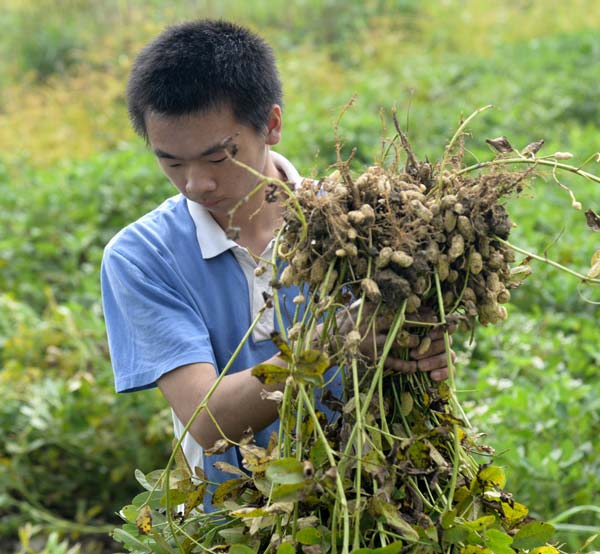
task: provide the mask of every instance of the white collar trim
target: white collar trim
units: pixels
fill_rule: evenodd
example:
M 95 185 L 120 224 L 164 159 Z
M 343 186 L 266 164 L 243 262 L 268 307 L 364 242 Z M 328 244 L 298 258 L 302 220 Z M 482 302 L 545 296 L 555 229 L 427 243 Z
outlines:
M 200 204 L 186 198 L 188 210 L 196 227 L 196 235 L 203 259 L 208 259 L 213 258 L 232 248 L 241 248 L 236 242 L 228 238 L 225 232 L 214 219 L 208 210 Z M 291 162 L 281 155 L 275 152 L 271 151 L 271 156 L 276 167 L 285 175 L 287 180 L 297 186 L 303 180 Z

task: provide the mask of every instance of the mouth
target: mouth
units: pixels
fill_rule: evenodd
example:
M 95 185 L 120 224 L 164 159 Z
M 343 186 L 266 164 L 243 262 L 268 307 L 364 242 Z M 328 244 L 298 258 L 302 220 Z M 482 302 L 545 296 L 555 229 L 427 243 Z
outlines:
M 201 199 L 197 202 L 206 208 L 211 208 L 216 206 L 223 200 L 221 199 Z

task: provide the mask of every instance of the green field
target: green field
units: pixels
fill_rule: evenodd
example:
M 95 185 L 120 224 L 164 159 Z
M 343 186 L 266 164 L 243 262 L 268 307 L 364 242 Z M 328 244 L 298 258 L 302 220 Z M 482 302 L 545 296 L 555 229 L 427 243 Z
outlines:
M 438 160 L 462 117 L 487 104 L 495 105 L 473 121 L 467 146 L 472 163 L 494 157 L 484 139 L 505 135 L 519 148 L 543 137 L 542 155 L 564 150 L 575 154 L 570 162 L 577 167 L 600 150 L 600 11 L 595 0 L 525 0 L 500 5 L 489 0 L 419 2 L 415 0 L 200 1 L 118 0 L 6 0 L 0 18 L 0 386 L 0 552 L 67 554 L 88 554 L 119 551 L 106 532 L 120 522 L 115 513 L 140 491 L 132 472 L 164 467 L 170 451 L 171 423 L 167 404 L 156 391 L 124 396 L 115 395 L 100 306 L 99 266 L 104 245 L 119 229 L 174 193 L 142 141 L 130 131 L 123 97 L 128 68 L 140 47 L 169 23 L 202 16 L 231 18 L 262 33 L 275 47 L 284 84 L 284 138 L 277 150 L 289 157 L 305 175 L 322 176 L 335 161 L 334 126 L 348 100 L 357 97 L 338 125 L 345 157 L 356 147 L 355 167 L 372 163 L 380 153 L 382 136 L 392 136 L 390 110 L 395 107 L 419 159 Z M 505 324 L 457 338 L 459 396 L 473 425 L 498 452 L 497 463 L 506 467 L 509 490 L 538 517 L 555 522 L 565 552 L 574 552 L 600 528 L 600 316 L 598 290 L 580 285 L 577 280 L 544 264 L 533 263 L 534 274 L 513 296 Z M 592 255 L 600 249 L 600 235 L 589 231 L 583 213 L 589 207 L 600 213 L 600 185 L 571 175 L 559 177 L 584 207 L 580 212 L 549 172 L 508 207 L 516 224 L 512 242 L 582 273 L 589 271 Z M 592 157 L 585 170 L 600 174 L 600 164 Z M 600 551 L 600 538 L 584 552 Z

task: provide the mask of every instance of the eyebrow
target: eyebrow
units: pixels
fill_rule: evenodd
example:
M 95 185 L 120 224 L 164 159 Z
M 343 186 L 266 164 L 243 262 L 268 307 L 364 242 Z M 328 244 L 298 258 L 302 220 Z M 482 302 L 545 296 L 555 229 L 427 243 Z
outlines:
M 228 148 L 230 149 L 233 156 L 237 153 L 238 148 L 236 144 L 232 141 L 233 137 L 227 137 L 227 138 L 216 143 L 206 149 L 196 156 L 192 157 L 193 160 L 201 157 L 205 157 Z M 160 158 L 176 160 L 181 158 L 157 148 L 153 149 L 156 156 Z

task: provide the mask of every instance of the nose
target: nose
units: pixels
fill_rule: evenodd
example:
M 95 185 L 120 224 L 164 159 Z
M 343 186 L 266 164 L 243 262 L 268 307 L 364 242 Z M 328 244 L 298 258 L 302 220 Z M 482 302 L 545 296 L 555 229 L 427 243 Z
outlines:
M 201 197 L 216 190 L 217 184 L 212 175 L 204 168 L 199 167 L 194 164 L 191 164 L 186 175 L 186 182 L 185 187 L 186 193 L 192 197 Z

